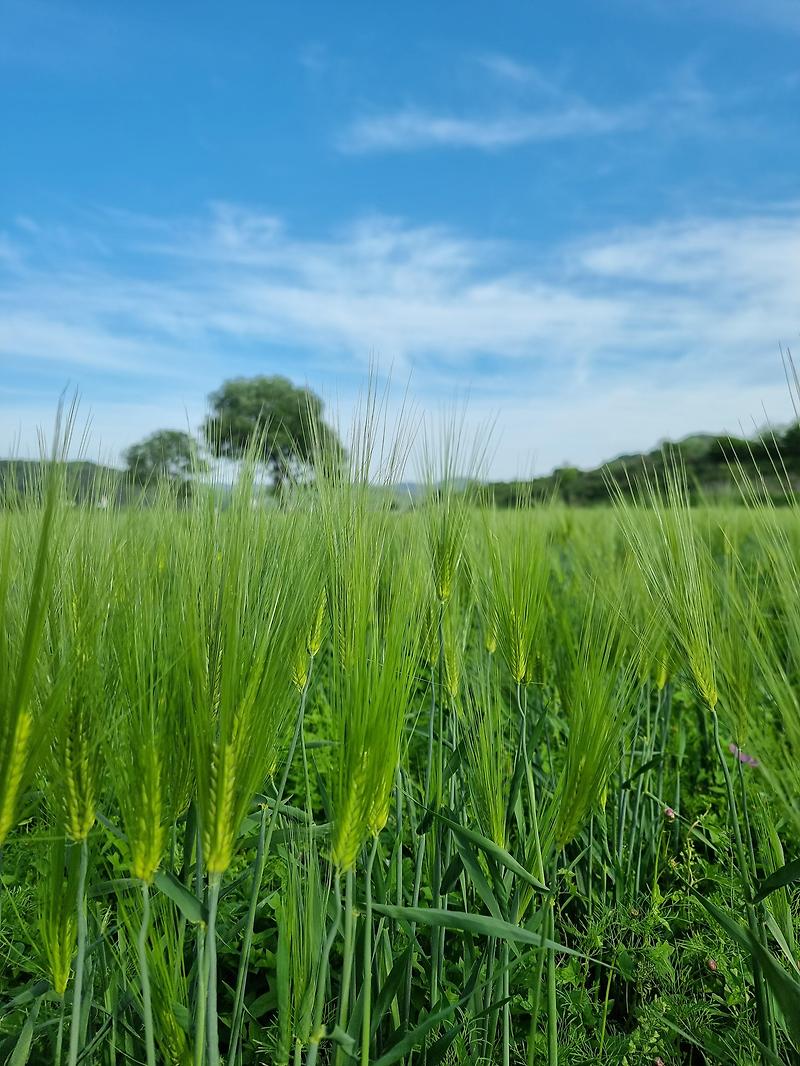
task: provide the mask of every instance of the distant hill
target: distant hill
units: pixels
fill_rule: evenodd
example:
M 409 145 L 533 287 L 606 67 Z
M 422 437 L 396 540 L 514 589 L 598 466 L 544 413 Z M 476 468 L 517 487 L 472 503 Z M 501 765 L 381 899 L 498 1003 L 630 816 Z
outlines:
M 739 496 L 732 468 L 739 462 L 748 477 L 765 485 L 776 502 L 784 500 L 787 480 L 793 491 L 800 491 L 800 424 L 795 424 L 784 430 L 766 433 L 753 439 L 696 434 L 674 443 L 665 442 L 649 452 L 622 455 L 593 469 L 584 470 L 573 467 L 558 468 L 549 475 L 528 481 L 492 482 L 482 486 L 487 498 L 500 507 L 512 506 L 532 495 L 535 499 L 554 497 L 570 504 L 587 505 L 606 503 L 609 499 L 607 480 L 610 476 L 627 492 L 628 483 L 636 484 L 646 471 L 650 478 L 661 477 L 672 460 L 678 460 L 684 468 L 694 500 L 725 501 L 737 500 Z
M 99 501 L 104 498 L 109 502 L 127 502 L 131 495 L 132 489 L 128 478 L 122 470 L 87 461 L 73 461 L 66 464 L 66 483 L 68 492 L 78 502 Z M 41 480 L 43 468 L 39 460 L 0 459 L 0 492 L 7 497 L 15 492 L 24 495 L 34 492 Z

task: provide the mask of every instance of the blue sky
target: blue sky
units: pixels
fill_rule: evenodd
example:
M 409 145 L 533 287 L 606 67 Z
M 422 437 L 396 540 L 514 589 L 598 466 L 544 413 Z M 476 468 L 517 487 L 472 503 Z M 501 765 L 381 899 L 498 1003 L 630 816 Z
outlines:
M 790 416 L 778 345 L 792 346 L 800 330 L 800 4 L 795 0 L 619 0 L 537 5 L 527 2 L 409 4 L 137 3 L 0 0 L 0 454 L 34 447 L 34 426 L 50 424 L 64 386 L 79 388 L 96 455 L 118 460 L 121 449 L 156 428 L 199 424 L 208 392 L 229 376 L 280 372 L 320 390 L 345 421 L 371 366 L 392 377 L 399 403 L 408 381 L 416 409 L 432 414 L 464 401 L 475 424 L 496 418 L 491 472 L 500 477 L 570 461 L 583 465 L 696 430 L 723 431 Z

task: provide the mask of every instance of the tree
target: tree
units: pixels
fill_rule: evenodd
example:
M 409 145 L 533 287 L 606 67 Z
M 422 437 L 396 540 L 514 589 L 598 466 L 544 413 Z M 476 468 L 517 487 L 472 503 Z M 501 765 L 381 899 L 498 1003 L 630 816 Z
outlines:
M 173 430 L 162 430 L 154 433 L 142 441 L 128 448 L 124 455 L 127 468 L 133 480 L 142 485 L 161 477 L 165 477 L 183 484 L 187 483 L 191 474 L 196 470 L 204 470 L 205 464 L 199 457 L 197 442 L 187 433 Z
M 323 401 L 311 389 L 296 386 L 287 378 L 279 376 L 230 379 L 209 397 L 211 412 L 204 424 L 203 433 L 209 449 L 219 458 L 241 459 L 255 440 L 259 446 L 258 459 L 266 465 L 277 489 L 287 480 L 297 480 L 313 463 L 315 444 L 336 458 L 344 456 L 344 450 L 334 429 L 323 420 Z
M 779 447 L 780 453 L 785 462 L 792 460 L 792 465 L 796 465 L 796 461 L 800 456 L 800 422 L 794 422 L 779 436 Z

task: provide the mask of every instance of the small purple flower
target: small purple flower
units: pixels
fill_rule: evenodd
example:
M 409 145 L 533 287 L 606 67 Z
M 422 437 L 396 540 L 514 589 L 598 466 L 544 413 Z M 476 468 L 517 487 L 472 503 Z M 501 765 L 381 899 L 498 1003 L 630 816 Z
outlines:
M 665 819 L 670 822 L 674 822 L 676 818 L 676 813 L 674 809 L 668 806 L 664 808 L 663 814 Z
M 758 758 L 745 752 L 734 743 L 730 743 L 728 747 L 731 754 L 738 758 L 741 763 L 752 767 L 756 767 L 760 764 Z

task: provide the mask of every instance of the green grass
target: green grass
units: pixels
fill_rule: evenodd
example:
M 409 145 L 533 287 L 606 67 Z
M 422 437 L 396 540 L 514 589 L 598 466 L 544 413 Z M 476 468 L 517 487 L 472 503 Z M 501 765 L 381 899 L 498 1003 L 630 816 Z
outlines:
M 432 488 L 411 513 L 397 513 L 373 484 L 396 477 L 408 441 L 379 438 L 371 400 L 347 472 L 319 459 L 320 477 L 280 508 L 253 506 L 250 467 L 221 510 L 213 485 L 178 503 L 165 484 L 139 508 L 100 510 L 68 503 L 62 465 L 52 463 L 34 499 L 9 500 L 0 527 L 0 1062 L 233 1064 L 546 1063 L 792 1063 L 800 1053 L 800 973 L 796 949 L 800 827 L 800 517 L 751 500 L 750 507 L 690 509 L 679 467 L 632 503 L 620 494 L 604 510 L 573 512 L 556 503 L 501 512 L 482 510 L 461 490 L 458 430 L 424 451 Z

